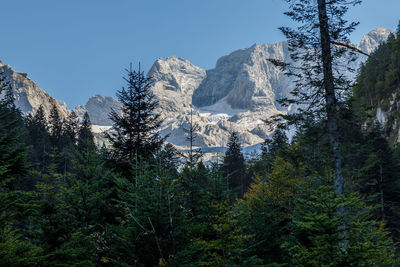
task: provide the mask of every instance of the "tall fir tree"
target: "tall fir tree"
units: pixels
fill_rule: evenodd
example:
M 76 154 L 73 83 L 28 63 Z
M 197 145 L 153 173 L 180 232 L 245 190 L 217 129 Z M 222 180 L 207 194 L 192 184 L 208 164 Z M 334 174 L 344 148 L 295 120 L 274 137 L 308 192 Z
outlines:
M 284 62 L 272 61 L 286 69 L 287 73 L 295 78 L 295 88 L 292 92 L 293 98 L 282 100 L 287 105 L 294 103 L 299 104 L 296 113 L 285 117 L 290 121 L 304 126 L 309 121 L 322 120 L 326 121 L 325 132 L 329 139 L 331 148 L 332 168 L 334 175 L 334 187 L 338 195 L 344 194 L 344 182 L 342 170 L 343 158 L 341 150 L 339 114 L 343 98 L 351 87 L 351 82 L 345 78 L 344 71 L 354 71 L 349 65 L 342 62 L 350 63 L 355 61 L 354 52 L 362 52 L 351 45 L 348 37 L 358 23 L 346 21 L 345 16 L 349 6 L 359 4 L 361 0 L 337 0 L 333 1 L 319 0 L 315 1 L 303 0 L 287 0 L 291 9 L 286 13 L 291 19 L 300 24 L 296 29 L 281 26 L 281 30 L 288 39 L 291 58 L 299 66 L 290 66 Z M 341 206 L 339 212 L 343 213 L 345 209 Z
M 25 202 L 27 198 L 27 194 L 20 189 L 26 186 L 25 178 L 28 171 L 28 166 L 26 161 L 27 149 L 24 144 L 24 126 L 20 111 L 16 108 L 11 85 L 7 82 L 0 72 L 0 95 L 5 95 L 0 101 L 0 204 L 0 266 L 27 266 L 37 264 L 39 249 L 23 236 L 25 224 L 28 220 L 29 214 L 26 210 L 29 205 Z
M 139 70 L 132 70 L 132 66 L 126 70 L 128 76 L 123 78 L 128 85 L 117 92 L 117 97 L 121 104 L 121 113 L 115 110 L 110 113 L 110 118 L 114 124 L 113 132 L 108 133 L 107 137 L 112 146 L 112 157 L 125 169 L 131 167 L 141 158 L 146 159 L 151 159 L 153 155 L 160 147 L 164 140 L 159 135 L 157 131 L 161 125 L 162 120 L 156 110 L 158 102 L 151 89 L 153 81 L 151 77 L 146 77 L 139 64 Z
M 225 154 L 224 160 L 222 168 L 227 180 L 227 184 L 229 189 L 239 194 L 239 196 L 243 196 L 246 189 L 247 184 L 245 180 L 245 175 L 246 169 L 244 157 L 241 151 L 241 147 L 239 141 L 237 132 L 232 132 L 228 142 L 228 148 Z
M 194 166 L 198 163 L 202 156 L 201 151 L 201 149 L 194 149 L 195 142 L 197 137 L 197 131 L 198 133 L 200 127 L 197 123 L 193 123 L 193 110 L 191 110 L 190 115 L 190 119 L 189 126 L 188 128 L 184 128 L 184 131 L 187 135 L 187 140 L 189 143 L 189 150 L 186 156 L 187 160 L 186 165 L 192 170 Z
M 90 119 L 90 118 L 87 112 L 85 112 L 81 123 L 78 130 L 77 137 L 77 147 L 81 150 L 91 149 L 95 148 L 94 137 L 92 130 L 92 125 Z
M 62 137 L 64 124 L 57 107 L 55 104 L 53 104 L 49 115 L 49 125 L 50 137 L 52 144 L 52 146 L 57 148 L 60 152 L 61 151 L 63 146 Z
M 266 139 L 262 145 L 261 148 L 261 157 L 263 161 L 264 161 L 268 172 L 272 171 L 271 170 L 271 167 L 275 159 L 279 154 L 279 152 L 284 150 L 288 145 L 288 139 L 285 133 L 282 129 L 278 128 L 277 128 L 272 135 L 271 139 Z

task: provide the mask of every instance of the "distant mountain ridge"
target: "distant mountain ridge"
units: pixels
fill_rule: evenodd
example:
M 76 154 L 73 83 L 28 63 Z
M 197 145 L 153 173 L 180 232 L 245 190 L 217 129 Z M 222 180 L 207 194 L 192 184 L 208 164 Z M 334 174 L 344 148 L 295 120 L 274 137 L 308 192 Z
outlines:
M 289 111 L 277 105 L 277 100 L 288 96 L 293 87 L 293 82 L 278 68 L 272 65 L 267 59 L 272 58 L 290 62 L 290 56 L 287 46 L 287 41 L 273 44 L 255 45 L 248 48 L 238 50 L 220 58 L 213 69 L 205 70 L 182 58 L 172 57 L 157 60 L 149 70 L 148 75 L 154 77 L 153 91 L 160 103 L 159 111 L 164 119 L 164 123 L 161 128 L 161 135 L 169 135 L 168 142 L 181 147 L 187 146 L 186 134 L 184 129 L 189 127 L 191 110 L 193 112 L 193 120 L 199 127 L 195 145 L 202 148 L 221 147 L 226 146 L 231 131 L 238 131 L 242 146 L 255 146 L 264 140 L 272 131 L 263 121 L 269 117 Z M 63 116 L 68 116 L 69 112 L 64 104 L 57 101 L 42 90 L 24 74 L 16 72 L 9 66 L 0 63 L 0 70 L 15 86 L 16 105 L 26 114 L 36 110 L 42 103 L 47 114 L 54 102 Z M 108 115 L 112 109 L 119 110 L 119 102 L 111 97 L 96 95 L 88 100 L 86 104 L 77 107 L 73 110 L 81 117 L 88 112 L 93 124 L 101 126 L 112 126 Z M 373 51 L 385 40 L 392 31 L 384 28 L 378 28 L 363 36 L 359 44 L 360 49 L 367 53 Z M 354 67 L 365 61 L 367 56 L 359 55 Z

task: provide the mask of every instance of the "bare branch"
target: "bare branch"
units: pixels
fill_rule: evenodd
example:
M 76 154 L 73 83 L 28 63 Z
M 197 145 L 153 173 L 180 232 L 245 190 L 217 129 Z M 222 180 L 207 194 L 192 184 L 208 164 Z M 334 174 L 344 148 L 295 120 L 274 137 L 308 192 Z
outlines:
M 342 46 L 359 53 L 369 57 L 371 56 L 369 54 L 364 52 L 360 49 L 354 45 L 352 44 L 340 41 L 337 41 L 331 40 L 331 43 L 335 45 Z

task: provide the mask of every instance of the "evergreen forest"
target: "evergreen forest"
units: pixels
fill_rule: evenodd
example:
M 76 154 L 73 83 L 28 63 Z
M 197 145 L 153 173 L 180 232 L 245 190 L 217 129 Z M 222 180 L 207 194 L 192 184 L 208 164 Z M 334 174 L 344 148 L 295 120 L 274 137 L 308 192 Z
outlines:
M 0 104 L 0 266 L 282 266 L 400 266 L 400 147 L 385 134 L 385 128 L 371 117 L 378 102 L 400 88 L 400 28 L 370 56 L 359 72 L 356 85 L 351 87 L 343 78 L 332 80 L 334 85 L 349 88 L 345 93 L 338 93 L 333 103 L 328 96 L 314 103 L 312 109 L 299 107 L 299 112 L 274 119 L 275 132 L 262 143 L 261 152 L 250 156 L 243 155 L 239 135 L 232 131 L 226 152 L 217 161 L 205 162 L 201 151 L 193 147 L 197 129 L 193 124 L 186 130 L 189 150 L 180 151 L 166 142 L 166 137 L 158 134 L 163 115 L 156 112 L 158 103 L 151 90 L 152 77 L 147 77 L 142 70 L 127 69 L 123 78 L 126 85 L 116 93 L 122 107 L 120 112 L 114 111 L 109 115 L 114 123 L 113 130 L 107 133 L 105 145 L 98 147 L 88 113 L 80 121 L 74 113 L 63 119 L 55 105 L 49 115 L 41 108 L 25 117 L 15 105 L 11 84 L 0 78 L 2 97 Z M 340 46 L 324 57 L 324 53 L 316 55 L 324 65 L 304 64 L 309 72 L 302 75 L 288 70 L 288 75 L 295 75 L 298 80 L 294 95 L 300 98 L 319 96 L 302 94 L 302 87 L 326 88 L 330 78 L 325 76 L 315 80 L 315 73 L 326 73 L 325 64 L 335 65 L 335 57 L 345 53 Z M 346 0 L 326 2 L 329 18 L 336 16 L 337 20 L 330 20 L 329 29 L 343 39 L 356 25 L 345 26 L 340 19 L 347 9 L 341 6 Z M 303 0 L 301 5 L 294 5 L 287 15 L 301 22 L 319 17 L 320 23 L 315 25 L 324 37 L 324 5 L 319 6 L 319 13 L 305 7 L 316 2 Z M 296 58 L 315 60 L 309 49 L 304 49 L 306 44 L 316 43 L 312 36 L 300 35 L 296 30 L 281 28 L 290 41 Z M 289 66 L 274 61 L 284 69 Z M 289 105 L 295 100 L 284 99 Z

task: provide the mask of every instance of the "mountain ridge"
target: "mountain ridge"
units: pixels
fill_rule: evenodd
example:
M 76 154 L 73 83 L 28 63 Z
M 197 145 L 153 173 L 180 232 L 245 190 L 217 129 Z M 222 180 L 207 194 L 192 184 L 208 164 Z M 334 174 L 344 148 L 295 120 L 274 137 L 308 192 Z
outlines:
M 253 146 L 263 141 L 272 131 L 263 121 L 269 117 L 288 112 L 277 104 L 277 100 L 289 96 L 294 83 L 280 69 L 272 65 L 267 59 L 272 58 L 290 62 L 290 58 L 286 40 L 278 43 L 260 45 L 256 43 L 250 47 L 237 50 L 218 59 L 214 68 L 209 70 L 205 70 L 193 64 L 186 59 L 173 56 L 165 59 L 157 58 L 147 74 L 155 80 L 152 89 L 159 101 L 160 105 L 158 109 L 164 119 L 164 123 L 160 130 L 161 135 L 169 135 L 168 141 L 177 146 L 185 147 L 187 143 L 184 129 L 188 127 L 191 111 L 193 115 L 193 120 L 199 127 L 195 144 L 199 147 L 225 147 L 231 131 L 237 131 L 243 146 Z M 16 105 L 26 114 L 36 111 L 40 104 L 45 105 L 45 113 L 48 114 L 52 103 L 56 105 L 63 117 L 67 117 L 70 112 L 61 102 L 57 101 L 40 88 L 23 73 L 16 72 L 9 66 L 0 62 L 0 68 L 15 86 Z M 109 126 L 113 123 L 108 117 L 109 111 L 119 109 L 118 101 L 108 96 L 97 95 L 88 99 L 87 103 L 76 107 L 73 111 L 81 118 L 84 113 L 88 112 L 93 124 L 100 126 Z M 370 52 L 376 49 L 382 41 L 386 40 L 388 36 L 392 31 L 384 28 L 378 28 L 363 36 L 358 47 L 365 52 Z M 367 60 L 365 56 L 360 55 L 355 64 L 359 64 Z

